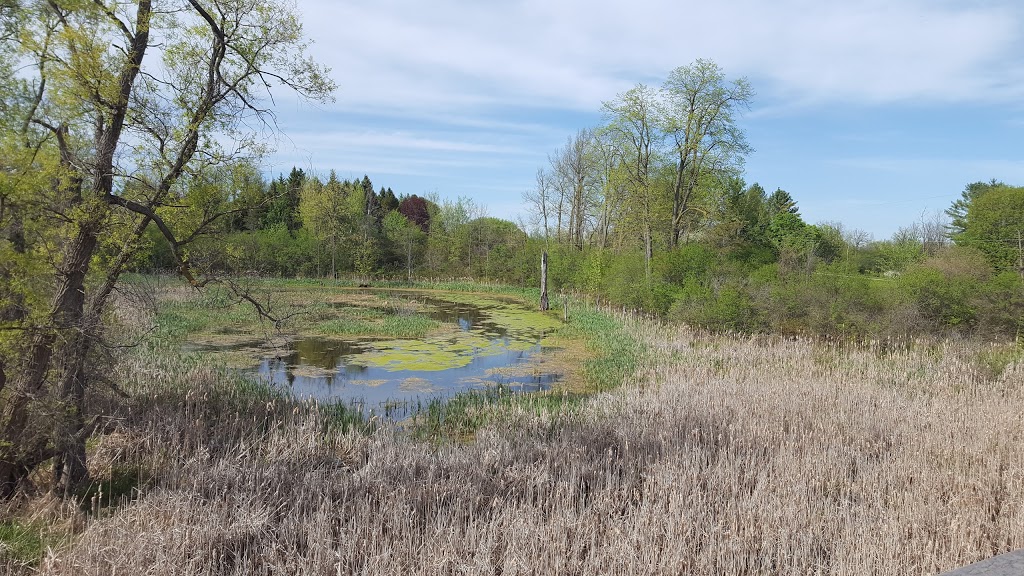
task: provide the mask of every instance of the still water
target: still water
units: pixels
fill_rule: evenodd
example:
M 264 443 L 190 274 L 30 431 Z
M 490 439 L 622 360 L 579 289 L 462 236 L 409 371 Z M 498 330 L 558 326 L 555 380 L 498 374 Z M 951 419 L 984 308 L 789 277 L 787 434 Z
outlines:
M 472 302 L 447 300 L 434 295 L 404 295 L 400 298 L 414 298 L 420 305 L 420 312 L 451 326 L 440 335 L 417 339 L 341 339 L 318 337 L 298 338 L 279 354 L 264 357 L 253 370 L 261 379 L 301 397 L 330 401 L 341 401 L 358 406 L 365 412 L 390 412 L 414 409 L 418 405 L 462 391 L 500 386 L 516 391 L 531 392 L 547 390 L 560 374 L 540 370 L 530 360 L 541 351 L 544 335 L 559 325 L 557 321 L 520 303 L 495 297 L 475 297 Z

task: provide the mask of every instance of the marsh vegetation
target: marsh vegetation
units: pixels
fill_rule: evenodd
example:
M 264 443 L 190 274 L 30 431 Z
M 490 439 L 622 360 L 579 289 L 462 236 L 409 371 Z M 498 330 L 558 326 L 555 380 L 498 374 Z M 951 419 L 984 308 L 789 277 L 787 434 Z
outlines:
M 156 319 L 159 341 L 210 355 L 292 396 L 342 403 L 364 413 L 396 417 L 461 391 L 500 388 L 513 392 L 549 390 L 556 381 L 579 388 L 575 366 L 584 359 L 556 314 L 538 312 L 519 295 L 402 288 L 369 289 L 353 287 L 325 287 L 316 283 L 261 281 L 249 289 L 263 297 L 265 308 L 287 319 L 270 326 L 252 313 L 248 303 L 234 300 L 217 291 L 165 296 Z
M 947 342 L 852 345 L 801 339 L 720 335 L 663 326 L 647 320 L 582 315 L 568 325 L 582 334 L 619 323 L 621 341 L 637 343 L 589 366 L 645 351 L 621 386 L 592 395 L 519 395 L 466 404 L 462 413 L 482 416 L 473 425 L 425 438 L 353 418 L 322 403 L 289 399 L 198 357 L 137 352 L 118 369 L 132 399 L 118 412 L 119 426 L 92 446 L 95 478 L 139 480 L 115 507 L 97 504 L 86 513 L 55 500 L 33 504 L 35 522 L 75 524 L 77 536 L 45 555 L 38 569 L 46 574 L 108 574 L 111 566 L 148 574 L 369 573 L 836 574 L 933 574 L 1024 545 L 1024 456 L 1018 448 L 1024 437 L 1024 366 L 1015 347 Z

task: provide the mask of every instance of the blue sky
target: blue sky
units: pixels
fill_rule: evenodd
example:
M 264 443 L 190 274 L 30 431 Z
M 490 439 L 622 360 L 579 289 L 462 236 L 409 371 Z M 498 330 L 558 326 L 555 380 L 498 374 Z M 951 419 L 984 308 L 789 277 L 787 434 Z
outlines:
M 330 66 L 339 87 L 336 103 L 315 107 L 283 97 L 277 100 L 278 123 L 285 135 L 268 161 L 268 172 L 287 172 L 292 165 L 322 173 L 334 168 L 344 178 L 370 176 L 376 186 L 389 186 L 401 194 L 436 193 L 443 197 L 468 196 L 487 207 L 489 215 L 513 219 L 522 213 L 521 196 L 549 155 L 579 128 L 599 125 L 601 104 L 640 82 L 658 86 L 672 69 L 703 57 L 717 61 L 729 77 L 747 76 L 757 92 L 753 107 L 739 120 L 755 150 L 747 159 L 745 180 L 791 192 L 808 222 L 837 221 L 882 238 L 928 214 L 945 209 L 969 182 L 994 178 L 1024 186 L 1024 3 L 1017 0 L 718 0 L 714 2 L 682 0 L 505 0 L 501 2 L 454 0 L 302 0 L 298 3 L 316 59 Z

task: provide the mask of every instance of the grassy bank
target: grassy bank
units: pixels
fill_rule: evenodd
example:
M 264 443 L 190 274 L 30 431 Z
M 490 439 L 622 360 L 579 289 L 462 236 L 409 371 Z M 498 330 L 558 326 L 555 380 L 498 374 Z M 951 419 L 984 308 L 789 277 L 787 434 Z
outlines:
M 441 324 L 422 314 L 422 308 L 414 300 L 386 295 L 364 295 L 357 291 L 310 281 L 260 280 L 251 282 L 248 291 L 278 323 L 256 314 L 252 305 L 240 299 L 225 287 L 215 286 L 198 293 L 177 283 L 158 290 L 157 339 L 179 344 L 186 337 L 201 336 L 229 341 L 232 336 L 246 335 L 251 338 L 263 335 L 307 333 L 331 336 L 407 338 L 420 338 L 440 328 Z
M 608 312 L 582 308 L 572 313 L 564 326 L 556 331 L 551 341 L 568 349 L 557 359 L 563 366 L 568 379 L 553 385 L 551 390 L 528 394 L 517 393 L 502 387 L 459 394 L 452 398 L 431 402 L 423 411 L 412 418 L 409 424 L 416 438 L 440 442 L 466 439 L 482 428 L 507 419 L 510 414 L 530 413 L 542 418 L 551 417 L 556 418 L 575 413 L 593 394 L 618 388 L 631 377 L 644 357 L 643 347 L 634 334 L 627 330 L 623 320 L 615 318 Z

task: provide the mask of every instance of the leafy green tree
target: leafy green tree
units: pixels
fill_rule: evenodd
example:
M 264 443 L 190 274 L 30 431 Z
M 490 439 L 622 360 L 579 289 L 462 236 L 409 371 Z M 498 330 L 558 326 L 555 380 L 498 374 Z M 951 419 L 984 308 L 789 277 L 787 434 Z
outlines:
M 806 224 L 799 215 L 789 212 L 782 212 L 775 215 L 768 226 L 767 233 L 768 238 L 775 248 L 778 254 L 780 267 L 785 270 L 795 270 L 809 267 L 816 239 L 816 232 L 815 227 Z
M 720 249 L 728 250 L 747 243 L 754 230 L 767 228 L 767 223 L 764 217 L 764 190 L 757 182 L 748 187 L 741 177 L 736 176 L 723 179 L 716 188 L 709 216 L 710 226 L 701 236 L 701 240 Z
M 363 241 L 357 244 L 354 250 L 354 259 L 353 263 L 355 272 L 359 275 L 362 281 L 369 281 L 374 275 L 378 267 L 381 256 L 381 248 L 380 243 L 376 235 L 370 235 Z
M 382 186 L 377 196 L 380 198 L 380 209 L 385 216 L 393 211 L 398 210 L 400 203 L 398 199 L 390 187 L 386 189 Z
M 467 224 L 482 215 L 484 210 L 469 197 L 460 197 L 455 201 L 448 199 L 439 202 L 435 197 L 426 203 L 432 210 L 429 220 L 430 226 L 427 249 L 428 264 L 433 272 L 442 274 L 469 273 L 473 264 L 470 231 Z
M 816 233 L 814 255 L 829 264 L 831 264 L 843 258 L 847 250 L 847 245 L 843 238 L 842 231 L 834 226 L 827 224 L 819 224 L 815 226 Z
M 472 261 L 476 264 L 469 270 L 474 277 L 484 277 L 494 279 L 500 279 L 509 275 L 513 267 L 513 254 L 524 246 L 527 235 L 513 222 L 491 217 L 480 217 L 467 223 L 467 233 L 470 243 L 469 249 L 473 256 Z
M 603 103 L 604 111 L 609 123 L 605 130 L 611 136 L 618 154 L 618 161 L 613 178 L 622 183 L 625 191 L 623 206 L 624 216 L 618 225 L 623 228 L 638 231 L 643 246 L 645 279 L 649 284 L 651 279 L 651 264 L 654 248 L 654 233 L 659 204 L 657 196 L 656 176 L 659 160 L 659 148 L 664 135 L 657 128 L 658 93 L 647 85 L 639 84 L 611 101 Z
M 383 215 L 379 214 L 379 202 L 369 177 L 364 175 L 363 180 L 344 184 L 347 191 L 344 208 L 346 220 L 351 224 L 346 243 L 349 252 L 354 255 L 355 270 L 365 279 L 369 279 L 375 271 L 382 255 L 380 239 L 380 225 Z
M 927 264 L 917 264 L 910 268 L 896 280 L 902 292 L 908 295 L 925 324 L 924 328 L 941 331 L 971 331 L 977 321 L 977 310 L 973 302 L 979 283 L 969 277 L 947 274 Z
M 262 227 L 266 212 L 270 205 L 269 190 L 257 166 L 252 161 L 242 161 L 210 171 L 212 178 L 210 184 L 219 188 L 219 192 L 225 199 L 228 212 L 222 219 L 228 231 L 256 230 Z
M 1024 278 L 1024 187 L 1013 187 L 1005 185 L 998 185 L 987 188 L 983 193 L 974 195 L 968 205 L 963 232 L 956 237 L 957 243 L 974 247 L 983 252 L 994 267 L 999 270 L 1014 270 Z
M 362 209 L 365 216 L 373 220 L 373 225 L 374 230 L 378 230 L 386 212 L 382 210 L 381 199 L 374 190 L 372 182 L 368 176 L 364 175 L 363 180 L 357 184 L 363 203 Z
M 408 281 L 412 281 L 415 259 L 419 257 L 425 248 L 426 234 L 418 225 L 396 210 L 392 210 L 384 219 L 383 224 L 384 236 L 391 244 L 404 262 Z
M 976 295 L 978 301 L 977 310 L 979 322 L 988 335 L 1004 335 L 1013 337 L 1015 341 L 1020 342 L 1024 332 L 1024 278 L 1011 272 L 1005 272 L 996 275 L 985 283 Z
M 966 231 L 968 210 L 974 200 L 980 197 L 990 190 L 1006 187 L 1005 183 L 993 179 L 988 182 L 975 182 L 967 185 L 959 198 L 945 212 L 951 219 L 949 226 L 950 233 L 950 237 L 955 240 Z
M 330 278 L 337 278 L 339 249 L 354 226 L 352 213 L 350 209 L 351 185 L 338 180 L 335 172 L 332 170 L 326 183 L 322 183 L 316 178 L 307 178 L 300 195 L 300 212 L 303 224 L 321 243 L 327 245 L 331 263 Z
M 728 83 L 722 69 L 712 60 L 699 59 L 692 64 L 677 68 L 671 72 L 663 87 L 664 94 L 660 122 L 672 145 L 672 152 L 676 160 L 672 199 L 670 247 L 676 246 L 685 226 L 685 218 L 703 172 L 707 170 L 720 170 L 727 166 L 739 166 L 751 150 L 744 133 L 736 123 L 736 117 L 741 110 L 749 107 L 755 91 L 744 77 Z
M 769 218 L 773 217 L 777 214 L 784 212 L 788 212 L 794 214 L 799 214 L 799 210 L 796 202 L 788 192 L 779 188 L 765 199 L 766 208 Z
M 310 276 L 316 274 L 318 263 L 318 240 L 303 228 L 291 233 L 284 224 L 277 224 L 270 228 L 253 231 L 245 231 L 227 236 L 222 244 L 218 243 L 215 249 L 226 254 L 230 270 L 258 274 L 264 276 L 291 277 Z
M 45 253 L 22 252 L 19 266 L 5 270 L 9 284 L 33 287 L 20 293 L 22 313 L 1 325 L 0 368 L 14 375 L 0 392 L 0 495 L 7 496 L 41 463 L 54 457 L 53 478 L 57 492 L 70 493 L 88 481 L 84 442 L 101 420 L 86 412 L 87 394 L 96 393 L 88 367 L 97 343 L 104 342 L 107 305 L 118 279 L 143 245 L 141 238 L 150 224 L 155 224 L 169 245 L 178 270 L 196 287 L 206 283 L 189 258 L 188 245 L 219 218 L 214 214 L 200 222 L 169 222 L 172 214 L 193 201 L 181 179 L 236 160 L 233 150 L 256 156 L 264 149 L 250 127 L 269 117 L 265 88 L 276 85 L 315 99 L 326 99 L 334 87 L 324 70 L 303 54 L 307 43 L 298 16 L 287 6 L 271 0 L 187 0 L 170 7 L 147 0 L 126 1 L 26 0 L 14 9 L 19 34 L 2 37 L 0 61 L 19 63 L 19 74 L 0 78 L 4 122 L 0 146 L 6 151 L 3 190 L 10 201 L 1 228 L 20 220 L 28 246 L 46 247 Z M 239 144 L 230 150 L 217 145 L 224 140 Z M 96 256 L 105 249 L 111 255 L 100 262 Z M 13 241 L 1 250 L 18 251 Z M 179 223 L 189 231 L 183 235 L 174 225 Z
M 269 204 L 261 223 L 261 228 L 271 228 L 282 223 L 289 231 L 295 231 L 303 224 L 299 208 L 301 192 L 305 182 L 306 176 L 303 170 L 293 167 L 287 179 L 282 176 L 272 182 L 268 193 L 269 199 Z
M 886 273 L 891 272 L 903 272 L 912 264 L 921 262 L 925 255 L 922 244 L 913 229 L 904 227 L 897 231 L 889 241 L 877 242 L 875 248 L 878 254 L 878 272 Z

